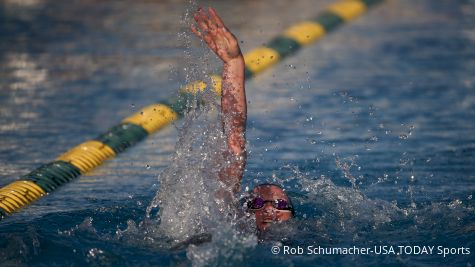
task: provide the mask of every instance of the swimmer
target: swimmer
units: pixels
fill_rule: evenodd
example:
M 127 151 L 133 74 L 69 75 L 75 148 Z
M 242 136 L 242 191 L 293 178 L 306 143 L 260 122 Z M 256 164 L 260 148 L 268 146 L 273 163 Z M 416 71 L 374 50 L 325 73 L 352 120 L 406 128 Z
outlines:
M 224 63 L 222 78 L 221 107 L 223 132 L 226 138 L 229 155 L 230 163 L 220 171 L 219 178 L 233 195 L 239 191 L 246 163 L 246 142 L 245 135 L 246 129 L 247 107 L 244 78 L 245 62 L 236 38 L 225 26 L 222 20 L 213 8 L 209 8 L 207 12 L 199 8 L 194 15 L 195 25 L 191 25 L 192 32 L 204 41 L 207 45 Z M 294 213 L 290 199 L 280 186 L 273 184 L 262 184 L 257 186 L 252 190 L 251 197 L 247 202 L 247 210 L 255 214 L 257 230 L 264 231 L 271 225 L 278 222 L 286 221 L 292 218 Z

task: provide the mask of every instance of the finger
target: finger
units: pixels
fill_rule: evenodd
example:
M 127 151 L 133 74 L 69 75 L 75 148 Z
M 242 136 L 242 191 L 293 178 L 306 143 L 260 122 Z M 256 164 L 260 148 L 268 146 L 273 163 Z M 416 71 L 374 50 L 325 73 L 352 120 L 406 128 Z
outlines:
M 207 22 L 206 24 L 203 20 L 203 16 L 198 12 L 194 14 L 194 18 L 197 24 L 202 31 L 208 31 L 208 29 Z
M 206 23 L 205 23 L 198 17 L 196 18 L 195 19 L 196 23 L 200 30 L 204 32 L 208 31 L 208 27 Z
M 216 51 L 217 51 L 217 46 L 215 42 L 211 42 L 208 44 L 211 49 L 211 50 Z
M 214 22 L 210 17 L 210 16 L 203 11 L 201 11 L 201 17 L 204 22 L 205 22 L 208 27 L 208 29 L 213 30 L 217 28 L 217 26 Z
M 215 51 L 216 49 L 216 45 L 212 38 L 208 35 L 205 35 L 204 34 L 203 39 L 210 48 Z
M 225 27 L 223 22 L 219 16 L 217 14 L 214 8 L 210 7 L 209 6 L 209 11 L 210 17 L 217 26 L 219 28 L 223 28 Z
M 190 27 L 192 32 L 197 36 L 202 39 L 202 33 L 196 29 L 197 28 L 193 25 L 191 25 L 191 27 Z
M 217 33 L 216 29 L 211 29 L 207 32 L 207 36 L 208 34 L 211 38 L 215 40 L 221 38 Z
M 218 28 L 216 24 L 210 19 L 209 19 L 206 21 L 208 26 L 210 30 L 216 30 Z

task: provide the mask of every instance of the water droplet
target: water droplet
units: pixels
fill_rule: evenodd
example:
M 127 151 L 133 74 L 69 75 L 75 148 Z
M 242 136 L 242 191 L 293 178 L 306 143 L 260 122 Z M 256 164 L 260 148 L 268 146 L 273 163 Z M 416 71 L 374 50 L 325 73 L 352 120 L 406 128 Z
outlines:
M 87 257 L 90 258 L 95 258 L 96 256 L 104 253 L 103 251 L 97 248 L 93 248 L 89 250 Z
M 461 205 L 462 203 L 462 201 L 458 199 L 456 199 L 454 200 L 448 204 L 449 207 L 453 209 L 453 208 L 457 208 L 456 207 Z

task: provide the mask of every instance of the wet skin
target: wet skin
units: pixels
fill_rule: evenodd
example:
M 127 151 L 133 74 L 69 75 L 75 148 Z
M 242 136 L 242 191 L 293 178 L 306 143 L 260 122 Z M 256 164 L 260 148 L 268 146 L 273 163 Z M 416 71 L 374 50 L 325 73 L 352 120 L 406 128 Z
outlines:
M 257 228 L 261 231 L 264 231 L 273 224 L 279 222 L 286 221 L 292 218 L 292 213 L 288 210 L 279 210 L 273 207 L 272 203 L 266 202 L 262 209 L 252 211 L 255 215 Z M 279 199 L 285 200 L 289 203 L 289 198 L 282 189 L 274 185 L 262 185 L 254 188 L 253 193 L 254 196 L 258 196 L 262 198 L 267 201 L 269 200 L 271 201 Z
M 197 24 L 191 25 L 191 30 L 196 36 L 204 41 L 207 45 L 224 63 L 222 76 L 221 109 L 223 121 L 223 131 L 227 139 L 228 153 L 235 159 L 227 166 L 220 170 L 219 178 L 226 186 L 230 193 L 238 193 L 247 159 L 245 132 L 246 132 L 247 109 L 247 105 L 244 80 L 245 66 L 244 58 L 239 47 L 239 43 L 237 39 L 224 24 L 224 23 L 213 8 L 206 10 L 199 8 L 193 16 Z M 257 227 L 260 231 L 266 230 L 271 224 L 288 220 L 292 217 L 291 211 L 274 209 L 272 203 L 266 202 L 263 208 L 258 210 L 254 210 Z M 256 187 L 253 191 L 254 195 L 262 198 L 266 201 L 270 201 L 278 199 L 289 201 L 288 197 L 282 189 L 274 185 L 262 185 Z M 226 197 L 220 196 L 225 200 Z M 227 197 L 229 199 L 233 197 Z

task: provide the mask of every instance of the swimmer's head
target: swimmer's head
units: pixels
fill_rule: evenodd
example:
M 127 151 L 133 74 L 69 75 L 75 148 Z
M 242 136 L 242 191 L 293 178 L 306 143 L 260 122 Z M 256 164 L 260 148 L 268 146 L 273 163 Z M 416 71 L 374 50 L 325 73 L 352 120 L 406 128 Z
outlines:
M 286 221 L 290 219 L 294 216 L 294 210 L 290 199 L 280 186 L 273 184 L 260 184 L 254 188 L 251 194 L 251 197 L 247 203 L 247 207 L 249 211 L 255 214 L 257 228 L 261 231 L 265 230 L 274 223 Z

